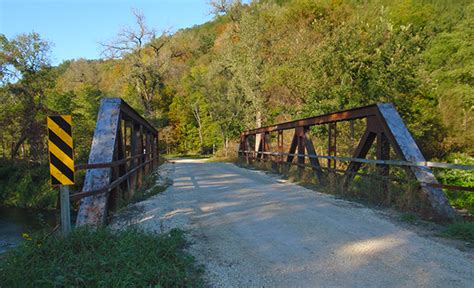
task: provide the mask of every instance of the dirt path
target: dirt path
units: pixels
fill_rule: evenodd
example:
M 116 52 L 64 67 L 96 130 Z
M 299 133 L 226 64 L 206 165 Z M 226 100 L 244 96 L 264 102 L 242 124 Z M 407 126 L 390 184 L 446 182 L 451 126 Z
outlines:
M 143 212 L 135 221 L 150 229 L 164 231 L 174 227 L 179 227 L 188 230 L 192 244 L 189 250 L 206 269 L 206 277 L 211 287 L 474 287 L 474 260 L 471 256 L 453 248 L 417 235 L 384 219 L 371 210 L 350 202 L 337 199 L 331 196 L 315 192 L 290 183 L 286 183 L 257 171 L 246 170 L 227 163 L 207 163 L 201 160 L 179 160 L 174 164 L 164 164 L 163 169 L 174 182 L 165 192 L 139 204 Z

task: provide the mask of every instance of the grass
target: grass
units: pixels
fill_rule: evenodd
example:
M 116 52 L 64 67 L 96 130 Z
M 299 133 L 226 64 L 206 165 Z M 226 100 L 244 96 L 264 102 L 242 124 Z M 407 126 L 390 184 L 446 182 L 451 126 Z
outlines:
M 403 213 L 400 217 L 400 221 L 411 224 L 415 224 L 418 220 L 418 219 L 417 215 L 410 213 Z
M 158 235 L 135 228 L 129 228 L 125 230 L 115 231 L 105 228 L 94 230 L 87 228 L 75 229 L 68 237 L 39 235 L 31 237 L 25 236 L 26 242 L 0 257 L 0 287 L 69 287 L 73 286 L 86 287 L 202 287 L 201 270 L 195 266 L 194 258 L 185 252 L 186 241 L 181 230 L 173 229 L 169 233 Z
M 441 235 L 445 237 L 450 238 L 467 241 L 471 243 L 474 243 L 474 222 L 458 222 L 451 224 L 443 231 Z
M 160 186 L 162 185 L 157 185 L 156 182 L 158 175 L 154 173 L 150 173 L 152 174 L 147 175 L 143 178 L 142 187 L 135 192 L 130 200 L 126 203 L 124 204 L 139 202 L 145 200 L 150 197 L 160 193 L 166 190 L 166 188 L 170 185 Z

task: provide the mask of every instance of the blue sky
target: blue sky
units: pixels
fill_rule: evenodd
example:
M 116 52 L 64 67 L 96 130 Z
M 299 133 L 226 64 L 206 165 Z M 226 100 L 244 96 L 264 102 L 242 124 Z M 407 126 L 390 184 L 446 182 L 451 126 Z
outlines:
M 137 1 L 115 0 L 10 0 L 0 0 L 0 33 L 5 34 L 9 39 L 20 33 L 24 33 L 33 31 L 37 32 L 45 39 L 53 43 L 52 52 L 52 63 L 56 65 L 64 60 L 81 58 L 94 59 L 100 58 L 101 47 L 98 42 L 106 42 L 114 37 L 122 27 L 134 25 L 134 19 L 131 13 L 132 7 L 144 13 L 148 26 L 160 31 L 172 29 L 172 31 L 197 24 L 201 24 L 212 19 L 209 6 L 206 0 L 141 0 Z

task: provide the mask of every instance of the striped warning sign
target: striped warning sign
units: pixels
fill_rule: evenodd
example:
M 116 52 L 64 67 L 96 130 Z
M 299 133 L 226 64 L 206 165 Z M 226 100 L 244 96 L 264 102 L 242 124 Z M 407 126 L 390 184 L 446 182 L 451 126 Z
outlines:
M 50 166 L 51 182 L 52 185 L 70 185 L 74 184 L 74 167 L 73 144 L 71 127 L 72 121 L 71 115 L 62 115 L 60 116 L 50 116 L 47 118 L 48 134 L 48 142 Z

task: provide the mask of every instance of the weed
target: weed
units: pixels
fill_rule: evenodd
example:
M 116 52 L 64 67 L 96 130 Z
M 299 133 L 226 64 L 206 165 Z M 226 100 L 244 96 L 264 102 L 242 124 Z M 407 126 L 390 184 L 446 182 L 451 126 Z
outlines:
M 116 231 L 106 228 L 95 229 L 83 228 L 75 229 L 67 238 L 56 235 L 36 234 L 16 248 L 7 252 L 0 260 L 0 287 L 69 287 L 73 286 L 90 287 L 177 287 L 202 286 L 201 270 L 195 266 L 194 258 L 183 251 L 186 244 L 183 231 L 175 229 L 166 234 L 158 235 L 132 227 L 125 230 Z
M 403 222 L 409 223 L 410 224 L 414 224 L 418 221 L 418 217 L 414 214 L 410 213 L 405 213 L 400 216 L 400 220 Z
M 452 224 L 451 224 L 443 231 L 441 235 L 445 237 L 451 238 L 468 241 L 468 242 L 473 243 L 474 243 L 474 222 L 457 222 Z
M 166 190 L 166 188 L 170 185 L 157 185 L 156 181 L 158 176 L 159 175 L 155 173 L 151 173 L 143 178 L 143 180 L 142 187 L 135 192 L 131 198 L 126 204 L 139 202 L 147 199 L 150 197 L 162 192 Z

